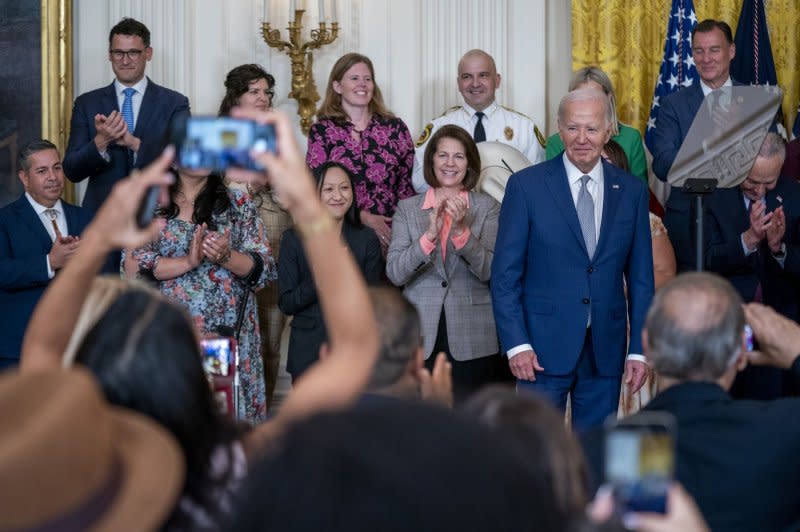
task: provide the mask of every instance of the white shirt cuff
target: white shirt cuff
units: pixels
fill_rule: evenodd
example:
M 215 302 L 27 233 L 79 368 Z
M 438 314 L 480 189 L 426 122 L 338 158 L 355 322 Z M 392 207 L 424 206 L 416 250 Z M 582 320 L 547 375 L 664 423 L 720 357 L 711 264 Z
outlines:
M 49 279 L 53 279 L 55 274 L 55 273 L 50 264 L 49 258 L 49 254 L 47 255 L 46 256 L 46 264 L 48 276 Z
M 626 360 L 627 361 L 638 361 L 647 364 L 647 359 L 644 355 L 632 353 L 627 355 Z
M 743 250 L 745 257 L 746 257 L 757 251 L 757 247 L 753 249 L 748 248 L 744 240 L 744 234 L 740 234 L 740 238 Z
M 105 162 L 109 163 L 111 162 L 111 158 L 110 154 L 106 151 L 102 151 L 102 152 L 99 151 L 98 153 Z
M 522 344 L 512 348 L 507 351 L 507 357 L 509 360 L 518 354 L 526 350 L 533 351 L 532 345 L 528 344 Z

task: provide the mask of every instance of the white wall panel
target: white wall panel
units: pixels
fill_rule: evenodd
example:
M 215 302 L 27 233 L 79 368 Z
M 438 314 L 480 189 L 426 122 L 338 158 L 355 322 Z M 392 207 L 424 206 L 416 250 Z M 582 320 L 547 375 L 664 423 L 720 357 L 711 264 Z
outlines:
M 314 71 L 319 93 L 323 95 L 330 69 L 339 56 L 352 50 L 368 55 L 375 64 L 377 78 L 389 107 L 406 121 L 415 137 L 426 122 L 462 101 L 456 85 L 457 61 L 470 48 L 483 48 L 494 56 L 502 79 L 498 101 L 532 117 L 544 129 L 554 129 L 554 109 L 568 80 L 571 62 L 569 38 L 569 3 L 562 0 L 337 0 L 340 34 L 336 42 L 314 53 Z M 224 90 L 224 75 L 235 65 L 253 62 L 263 65 L 277 80 L 276 106 L 290 113 L 297 122 L 295 102 L 287 97 L 291 85 L 288 55 L 268 47 L 261 38 L 261 22 L 267 19 L 286 36 L 290 0 L 75 0 L 75 95 L 108 83 L 114 78 L 107 57 L 107 31 L 125 15 L 140 19 L 151 29 L 154 57 L 146 73 L 156 82 L 187 94 L 195 114 L 215 114 Z M 299 6 L 306 5 L 304 37 L 308 37 L 311 25 L 317 23 L 317 0 L 297 0 Z

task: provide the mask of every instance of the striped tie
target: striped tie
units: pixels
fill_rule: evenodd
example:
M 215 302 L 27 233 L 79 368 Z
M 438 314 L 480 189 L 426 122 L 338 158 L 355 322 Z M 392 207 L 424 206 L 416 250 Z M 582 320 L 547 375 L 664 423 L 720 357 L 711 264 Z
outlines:
M 124 99 L 122 107 L 122 114 L 128 128 L 128 132 L 133 133 L 134 129 L 134 120 L 132 102 L 132 98 L 136 91 L 135 89 L 131 88 L 126 88 L 123 92 L 125 98 Z

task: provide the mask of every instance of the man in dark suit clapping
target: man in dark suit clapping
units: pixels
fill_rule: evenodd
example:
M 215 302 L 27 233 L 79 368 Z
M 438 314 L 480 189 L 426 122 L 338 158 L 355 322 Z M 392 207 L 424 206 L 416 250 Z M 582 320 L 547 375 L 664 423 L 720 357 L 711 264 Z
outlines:
M 89 212 L 60 200 L 64 185 L 64 175 L 60 156 L 55 145 L 46 140 L 36 140 L 24 146 L 20 153 L 20 170 L 18 175 L 26 191 L 20 198 L 0 210 L 0 317 L 0 370 L 17 364 L 26 327 L 33 310 L 50 281 L 71 257 L 79 245 L 79 236 L 89 221 Z
M 73 110 L 69 142 L 64 160 L 64 172 L 70 180 L 77 183 L 89 177 L 89 183 L 83 203 L 84 207 L 94 212 L 98 209 L 115 183 L 130 173 L 132 169 L 146 166 L 160 154 L 166 140 L 169 124 L 189 115 L 189 101 L 184 95 L 155 84 L 145 76 L 145 68 L 153 53 L 150 43 L 150 32 L 144 24 L 131 18 L 125 18 L 111 29 L 109 37 L 109 59 L 116 78 L 112 84 L 83 94 L 76 99 Z

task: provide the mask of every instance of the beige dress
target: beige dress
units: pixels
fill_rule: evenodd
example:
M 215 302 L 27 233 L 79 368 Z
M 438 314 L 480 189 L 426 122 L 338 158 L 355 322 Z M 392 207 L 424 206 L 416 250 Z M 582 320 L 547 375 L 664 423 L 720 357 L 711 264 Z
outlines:
M 646 405 L 657 392 L 657 380 L 655 374 L 651 371 L 641 389 L 637 392 L 633 394 L 629 394 L 627 388 L 623 382 L 620 398 L 618 413 L 618 417 L 624 417 L 632 414 L 636 412 Z M 666 235 L 667 231 L 660 218 L 650 212 L 650 221 L 651 237 Z

